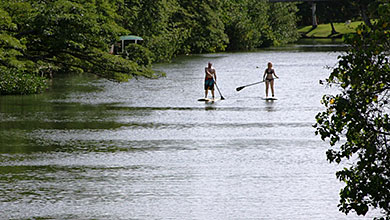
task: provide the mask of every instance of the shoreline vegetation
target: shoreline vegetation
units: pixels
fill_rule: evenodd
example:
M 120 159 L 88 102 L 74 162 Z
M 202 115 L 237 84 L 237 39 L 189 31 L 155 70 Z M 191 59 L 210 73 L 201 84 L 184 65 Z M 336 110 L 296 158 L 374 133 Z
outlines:
M 48 87 L 48 81 L 59 74 L 80 73 L 94 74 L 107 79 L 120 82 L 139 77 L 158 78 L 166 74 L 152 70 L 152 63 L 170 62 L 177 55 L 221 52 L 226 51 L 244 51 L 273 46 L 285 45 L 306 37 L 313 38 L 336 38 L 345 33 L 353 32 L 356 22 L 350 24 L 334 23 L 337 34 L 329 35 L 330 25 L 322 24 L 312 31 L 309 26 L 298 29 L 297 25 L 300 21 L 303 3 L 270 3 L 266 1 L 250 0 L 241 1 L 231 0 L 214 0 L 212 4 L 202 0 L 134 0 L 130 1 L 116 0 L 87 1 L 83 0 L 59 0 L 46 2 L 5 0 L 0 3 L 0 95 L 41 93 Z M 110 48 L 118 42 L 120 36 L 129 35 L 141 36 L 144 40 L 141 45 L 131 45 L 118 55 L 109 54 Z
M 297 3 L 269 3 L 265 1 L 251 0 L 240 1 L 230 0 L 225 1 L 219 0 L 208 1 L 198 0 L 134 0 L 130 1 L 116 0 L 87 1 L 83 0 L 67 0 L 45 1 L 26 0 L 22 1 L 5 0 L 0 3 L 0 78 L 0 95 L 38 93 L 47 88 L 47 81 L 59 74 L 80 73 L 94 74 L 107 79 L 120 82 L 139 77 L 156 78 L 165 74 L 152 70 L 152 63 L 168 62 L 178 55 L 242 50 L 281 45 L 296 41 L 299 37 L 296 25 L 299 20 Z M 123 35 L 134 35 L 142 37 L 145 41 L 139 46 L 130 47 L 118 56 L 109 54 L 110 49 Z M 33 86 L 20 90 L 27 82 Z

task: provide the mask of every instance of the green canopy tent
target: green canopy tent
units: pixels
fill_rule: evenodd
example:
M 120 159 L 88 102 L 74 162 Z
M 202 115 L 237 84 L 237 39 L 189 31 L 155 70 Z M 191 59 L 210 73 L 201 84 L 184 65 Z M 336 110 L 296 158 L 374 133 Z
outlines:
M 120 37 L 120 41 L 115 44 L 112 45 L 110 51 L 111 54 L 117 54 L 119 49 L 122 53 L 124 53 L 125 48 L 129 43 L 133 43 L 137 44 L 144 39 L 138 36 L 132 35 L 128 35 L 126 36 L 122 36 Z
M 138 42 L 139 41 L 143 41 L 143 38 L 142 38 L 138 36 L 132 35 L 128 35 L 126 36 L 122 36 L 120 37 L 122 48 L 122 53 L 124 52 L 125 46 L 125 41 L 133 41 L 136 45 Z

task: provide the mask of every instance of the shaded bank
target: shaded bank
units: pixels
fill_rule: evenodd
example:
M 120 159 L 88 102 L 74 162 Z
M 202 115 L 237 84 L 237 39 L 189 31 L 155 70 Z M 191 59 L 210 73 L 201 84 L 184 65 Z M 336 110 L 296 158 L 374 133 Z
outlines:
M 334 27 L 337 33 L 332 33 L 332 28 L 330 23 L 326 24 L 321 24 L 317 26 L 317 27 L 313 29 L 312 26 L 307 26 L 299 28 L 298 31 L 301 35 L 302 38 L 314 38 L 318 39 L 335 38 L 340 38 L 340 39 L 346 34 L 354 33 L 356 32 L 356 28 L 363 22 L 360 21 L 354 21 L 356 22 L 338 23 L 334 23 Z

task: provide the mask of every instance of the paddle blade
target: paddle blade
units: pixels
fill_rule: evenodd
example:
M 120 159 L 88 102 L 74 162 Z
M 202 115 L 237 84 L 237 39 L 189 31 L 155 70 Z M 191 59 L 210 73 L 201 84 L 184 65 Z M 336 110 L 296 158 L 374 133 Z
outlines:
M 241 87 L 237 87 L 236 90 L 237 91 L 239 91 L 243 89 L 244 88 L 246 87 L 244 86 L 239 86 Z

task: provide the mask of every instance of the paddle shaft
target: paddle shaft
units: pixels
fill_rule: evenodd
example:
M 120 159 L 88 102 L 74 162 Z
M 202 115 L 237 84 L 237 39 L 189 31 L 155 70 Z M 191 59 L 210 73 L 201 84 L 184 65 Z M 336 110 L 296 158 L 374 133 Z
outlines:
M 246 85 L 243 87 L 248 87 L 254 85 L 259 84 L 265 81 L 261 81 L 259 82 L 258 82 Z
M 215 80 L 214 79 L 214 83 L 221 97 L 221 100 L 224 100 L 225 99 L 222 95 L 218 86 Z
M 236 88 L 237 91 L 239 91 L 245 88 L 246 87 L 252 86 L 258 84 L 262 83 L 263 81 L 264 83 L 264 80 L 262 81 L 250 84 Z

